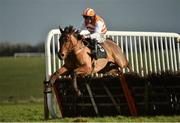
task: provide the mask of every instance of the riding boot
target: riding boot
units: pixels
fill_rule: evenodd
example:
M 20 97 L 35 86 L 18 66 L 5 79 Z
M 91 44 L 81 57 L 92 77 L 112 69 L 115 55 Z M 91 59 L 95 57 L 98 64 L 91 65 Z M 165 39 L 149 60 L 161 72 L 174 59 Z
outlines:
M 92 57 L 96 60 L 97 60 L 97 53 L 94 48 L 91 53 Z
M 93 48 L 91 53 L 94 59 L 95 57 L 96 61 L 98 59 L 97 56 L 97 52 L 98 44 L 97 40 L 93 39 L 93 42 L 94 48 Z

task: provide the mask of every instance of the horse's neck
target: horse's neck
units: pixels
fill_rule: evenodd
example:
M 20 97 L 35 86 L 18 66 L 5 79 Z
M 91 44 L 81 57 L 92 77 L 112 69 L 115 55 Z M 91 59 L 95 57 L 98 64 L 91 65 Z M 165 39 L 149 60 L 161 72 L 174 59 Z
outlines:
M 83 64 L 81 62 L 82 60 L 81 61 L 82 58 L 82 54 L 80 53 L 84 53 L 84 49 L 87 49 L 84 47 L 86 47 L 82 41 L 77 41 L 79 42 L 75 45 L 74 46 L 73 50 L 70 52 L 65 62 L 68 66 L 68 64 L 71 66 L 76 68 L 77 67 Z
M 77 54 L 82 51 L 85 47 L 84 43 L 82 41 L 78 41 L 78 42 L 74 48 L 74 53 Z

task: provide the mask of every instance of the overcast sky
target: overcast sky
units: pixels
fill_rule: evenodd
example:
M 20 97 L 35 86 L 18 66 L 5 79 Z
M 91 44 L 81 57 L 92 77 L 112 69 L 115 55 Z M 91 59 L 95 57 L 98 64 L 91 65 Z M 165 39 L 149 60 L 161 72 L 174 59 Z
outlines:
M 99 15 L 103 16 L 107 24 L 108 30 L 131 31 L 152 31 L 175 32 L 180 33 L 180 0 L 0 0 L 0 41 L 6 41 L 16 43 L 23 43 L 36 44 L 39 42 L 46 40 L 47 33 L 54 28 L 58 28 L 58 24 L 64 27 L 71 24 L 77 27 L 82 20 L 81 14 L 83 10 L 87 7 L 94 8 Z

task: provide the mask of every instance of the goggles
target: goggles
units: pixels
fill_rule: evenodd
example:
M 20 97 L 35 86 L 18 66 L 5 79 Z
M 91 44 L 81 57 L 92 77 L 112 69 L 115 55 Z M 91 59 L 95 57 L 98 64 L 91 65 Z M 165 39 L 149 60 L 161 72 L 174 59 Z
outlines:
M 83 16 L 83 18 L 88 20 L 92 20 L 92 17 L 90 16 Z

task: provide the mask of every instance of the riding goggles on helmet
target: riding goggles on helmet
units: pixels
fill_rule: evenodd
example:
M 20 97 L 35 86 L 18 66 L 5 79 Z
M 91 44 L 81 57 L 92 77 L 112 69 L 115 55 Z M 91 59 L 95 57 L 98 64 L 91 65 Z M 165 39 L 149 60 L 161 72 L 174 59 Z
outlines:
M 84 19 L 88 20 L 92 20 L 92 17 L 90 16 L 83 16 Z

